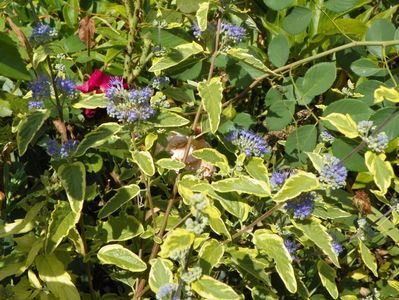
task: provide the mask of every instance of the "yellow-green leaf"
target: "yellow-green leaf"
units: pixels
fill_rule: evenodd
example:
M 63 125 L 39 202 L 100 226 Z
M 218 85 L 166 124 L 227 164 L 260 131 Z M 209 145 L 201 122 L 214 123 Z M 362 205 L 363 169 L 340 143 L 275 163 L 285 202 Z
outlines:
M 221 82 L 219 77 L 214 77 L 216 78 L 212 78 L 210 82 L 200 82 L 198 85 L 198 91 L 201 98 L 204 109 L 208 114 L 210 127 L 212 133 L 215 133 L 219 127 L 221 111 L 222 111 L 222 103 L 221 103 L 223 96 L 223 86 Z
M 372 253 L 367 247 L 361 240 L 362 239 L 358 239 L 359 245 L 359 251 L 362 259 L 367 268 L 371 270 L 373 272 L 374 276 L 378 277 L 377 266 L 376 258 L 375 257 Z
M 207 28 L 207 22 L 209 6 L 209 2 L 207 1 L 208 2 L 203 2 L 199 4 L 199 7 L 196 13 L 196 17 L 198 25 L 201 31 L 205 31 Z
M 248 177 L 245 176 L 237 178 L 229 178 L 217 181 L 212 183 L 213 189 L 219 192 L 225 193 L 226 192 L 231 192 L 244 193 L 256 195 L 260 197 L 265 197 L 270 196 L 270 190 L 265 182 L 255 179 Z
M 152 261 L 151 265 L 151 269 L 149 275 L 149 285 L 152 291 L 156 293 L 160 287 L 168 283 L 172 283 L 173 281 L 173 274 L 170 268 L 174 265 L 169 261 L 165 259 L 159 258 L 158 258 L 154 261 Z
M 209 148 L 205 148 L 193 151 L 192 156 L 198 159 L 200 159 L 212 165 L 220 168 L 222 173 L 227 174 L 230 170 L 227 158 L 226 156 L 215 149 Z
M 117 244 L 113 244 L 111 245 L 107 245 L 103 247 L 98 251 L 97 256 L 101 263 L 106 264 L 110 264 L 115 265 L 120 268 L 127 270 L 131 272 L 140 272 L 145 271 L 147 267 L 144 261 L 143 261 L 134 253 L 121 245 Z
M 257 157 L 251 157 L 248 162 L 245 168 L 249 175 L 255 179 L 262 181 L 265 183 L 268 189 L 268 190 L 270 194 L 270 187 L 268 174 L 268 170 L 264 163 L 264 159 Z
M 86 178 L 85 167 L 83 163 L 76 161 L 76 162 L 64 164 L 58 168 L 57 173 L 66 192 L 68 200 L 73 211 L 79 214 L 83 206 L 83 202 L 85 198 L 86 184 Z
M 279 191 L 272 199 L 277 202 L 282 202 L 287 200 L 292 199 L 298 196 L 302 193 L 307 192 L 318 189 L 320 184 L 316 176 L 312 173 L 309 173 L 300 171 L 287 179 L 282 187 Z
M 394 174 L 393 169 L 389 161 L 385 161 L 385 154 L 380 154 L 378 155 L 368 150 L 365 154 L 365 162 L 367 167 L 369 171 L 374 177 L 374 181 L 383 194 L 387 194 L 386 193 L 388 189 L 391 184 L 392 179 L 394 178 Z
M 243 62 L 253 67 L 266 73 L 271 72 L 269 68 L 265 66 L 263 62 L 255 57 L 251 54 L 249 53 L 247 49 L 239 48 L 230 48 L 227 52 L 227 54 L 238 60 Z
M 399 91 L 398 91 L 394 88 L 389 88 L 382 86 L 381 86 L 375 90 L 374 93 L 374 103 L 379 103 L 385 100 L 387 100 L 391 102 L 398 103 L 399 101 Z
M 155 168 L 152 156 L 151 155 L 148 151 L 136 151 L 132 153 L 132 156 L 134 161 L 139 167 L 141 171 L 148 176 L 153 176 L 155 173 Z
M 328 122 L 335 127 L 338 131 L 346 136 L 346 137 L 351 138 L 355 138 L 360 135 L 359 134 L 357 128 L 357 126 L 355 122 L 349 114 L 333 113 L 332 113 L 324 117 L 321 118 L 321 119 Z
M 194 233 L 182 228 L 178 228 L 168 233 L 168 234 L 164 242 L 161 246 L 161 251 L 159 252 L 159 256 L 166 258 L 170 256 L 174 251 L 185 250 L 190 248 L 194 241 L 195 235 Z
M 202 269 L 203 274 L 209 274 L 213 267 L 215 267 L 220 261 L 223 256 L 225 248 L 223 244 L 214 239 L 210 239 L 203 244 L 199 252 L 199 259 L 200 265 Z
M 339 294 L 335 280 L 336 278 L 336 273 L 335 269 L 328 265 L 325 261 L 321 260 L 319 260 L 317 264 L 318 273 L 320 278 L 323 285 L 327 290 L 333 299 L 337 299 Z
M 229 286 L 217 280 L 212 277 L 204 275 L 200 279 L 192 283 L 192 289 L 204 299 L 211 300 L 237 300 L 241 299 L 239 295 Z
M 185 166 L 186 165 L 182 162 L 174 159 L 166 158 L 162 158 L 164 159 L 159 159 L 156 163 L 158 166 L 164 169 L 177 171 L 184 168 Z

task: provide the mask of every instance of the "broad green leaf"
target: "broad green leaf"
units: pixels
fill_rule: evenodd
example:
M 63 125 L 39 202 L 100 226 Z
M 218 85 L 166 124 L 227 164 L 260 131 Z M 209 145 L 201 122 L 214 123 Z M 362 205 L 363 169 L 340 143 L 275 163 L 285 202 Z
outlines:
M 311 152 L 307 152 L 306 154 L 307 154 L 313 165 L 315 169 L 316 169 L 319 173 L 323 164 L 323 158 L 320 154 Z
M 37 110 L 31 113 L 30 113 L 23 118 L 18 127 L 17 135 L 16 139 L 18 148 L 19 155 L 22 156 L 26 151 L 28 146 L 32 141 L 35 137 L 44 123 L 50 115 L 50 110 Z
M 295 0 L 263 0 L 266 5 L 270 8 L 277 11 L 280 10 L 281 10 L 291 5 L 294 1 Z
M 315 218 L 311 218 L 304 220 L 300 221 L 296 221 L 292 220 L 293 225 L 304 233 L 304 235 L 312 241 L 326 254 L 337 267 L 340 267 L 337 255 L 332 247 L 332 238 L 328 233 L 326 228 L 321 224 L 321 221 Z
M 306 152 L 310 152 L 314 150 L 317 140 L 317 130 L 315 126 L 311 125 L 304 125 L 299 127 L 290 134 L 287 139 L 285 146 L 285 151 L 290 161 L 294 161 L 294 165 L 293 163 L 292 166 L 298 166 L 302 165 L 306 163 L 308 156 L 307 158 Z
M 245 221 L 248 217 L 248 215 L 251 209 L 251 206 L 245 202 L 245 198 L 241 198 L 238 194 L 234 192 L 230 193 L 218 193 L 212 190 L 207 192 L 212 199 L 218 200 L 221 205 L 226 211 L 240 219 L 241 221 Z
M 106 95 L 102 94 L 96 94 L 92 95 L 86 94 L 81 95 L 82 99 L 72 105 L 73 107 L 78 109 L 85 108 L 89 109 L 102 108 L 106 108 L 109 103 L 109 99 L 104 96 Z
M 212 183 L 213 190 L 224 193 L 229 192 L 236 192 L 240 194 L 243 193 L 256 195 L 260 197 L 265 197 L 270 196 L 270 189 L 265 182 L 248 177 L 243 176 L 238 178 L 229 178 L 217 181 Z
M 177 65 L 186 60 L 190 57 L 199 53 L 203 52 L 202 46 L 194 42 L 191 43 L 179 45 L 172 49 L 171 53 L 161 58 L 154 63 L 148 71 L 151 72 L 156 72 L 164 70 L 172 67 Z
M 171 270 L 172 265 L 170 261 L 160 258 L 158 258 L 151 262 L 151 269 L 149 275 L 149 285 L 151 289 L 154 293 L 157 293 L 158 289 L 164 285 L 173 282 L 173 274 Z
M 24 219 L 17 219 L 12 223 L 8 223 L 0 225 L 0 238 L 3 238 L 12 235 L 16 234 L 20 234 L 28 232 L 34 228 L 35 226 L 34 220 L 37 215 L 46 203 L 43 201 L 38 203 L 37 203 L 32 207 L 29 210 L 26 215 Z
M 351 69 L 355 74 L 359 76 L 368 77 L 373 75 L 381 71 L 382 69 L 373 61 L 369 59 L 365 58 L 360 58 L 352 63 L 351 65 Z
M 116 123 L 109 122 L 111 123 L 104 123 L 86 135 L 82 141 L 79 144 L 75 152 L 75 156 L 81 156 L 86 153 L 89 148 L 93 148 L 98 147 L 104 144 L 114 135 L 122 129 L 122 126 Z
M 363 36 L 368 28 L 366 24 L 362 21 L 357 19 L 345 18 L 339 18 L 334 20 L 334 24 L 330 19 L 326 19 L 324 22 L 320 22 L 319 29 L 318 31 L 322 33 L 327 36 L 341 34 L 344 32 L 348 35 L 355 35 L 359 37 Z
M 283 66 L 287 61 L 289 56 L 289 44 L 287 39 L 284 34 L 280 33 L 280 34 L 273 38 L 270 42 L 268 46 L 268 53 L 269 59 L 272 63 L 274 66 L 279 67 Z
M 224 248 L 225 248 L 223 244 L 214 239 L 210 239 L 203 244 L 198 254 L 200 267 L 202 268 L 202 273 L 208 275 L 209 275 L 212 269 L 213 268 L 218 265 L 218 264 L 223 256 L 224 252 Z
M 216 77 L 211 79 L 210 83 L 204 82 L 200 82 L 198 85 L 198 91 L 201 98 L 204 109 L 208 114 L 210 128 L 212 133 L 216 133 L 219 126 L 220 121 L 220 117 L 222 109 L 222 103 L 221 103 L 223 96 L 223 87 L 219 77 Z
M 164 111 L 156 116 L 156 122 L 158 122 L 153 125 L 156 127 L 163 127 L 161 128 L 170 127 L 178 127 L 186 125 L 190 122 L 189 120 L 175 113 L 167 111 Z
M 210 300 L 237 300 L 241 299 L 239 295 L 228 285 L 221 282 L 217 280 L 212 277 L 204 275 L 200 279 L 192 283 L 191 287 L 196 293 L 205 299 Z
M 176 4 L 178 9 L 184 13 L 189 13 L 196 12 L 199 8 L 201 3 L 210 1 L 208 0 L 176 0 Z
M 331 87 L 334 82 L 336 78 L 336 67 L 334 62 L 330 63 L 325 62 L 323 63 L 319 63 L 313 66 L 306 72 L 300 89 L 303 94 L 303 97 L 313 97 L 321 94 L 327 91 Z
M 339 294 L 335 280 L 336 280 L 336 272 L 334 268 L 333 268 L 329 265 L 323 260 L 319 260 L 317 264 L 318 273 L 320 278 L 323 285 L 327 290 L 333 299 L 337 299 L 339 295 Z
M 205 31 L 207 29 L 209 4 L 209 2 L 203 2 L 199 4 L 199 7 L 196 13 L 196 19 L 199 27 L 201 31 Z
M 107 202 L 99 212 L 97 217 L 101 219 L 107 217 L 111 214 L 117 210 L 126 203 L 132 199 L 139 194 L 140 190 L 140 186 L 133 184 L 125 186 L 124 186 L 116 190 L 116 194 L 109 200 Z
M 387 100 L 391 102 L 398 103 L 399 101 L 399 92 L 394 88 L 389 88 L 382 86 L 379 87 L 379 88 L 374 91 L 374 103 L 379 103 L 385 100 Z
M 295 276 L 294 270 L 291 264 L 292 260 L 291 256 L 288 251 L 284 245 L 284 241 L 279 235 L 268 233 L 262 230 L 257 230 L 254 234 L 253 242 L 258 250 L 262 250 L 266 252 L 274 261 L 277 272 L 284 283 L 287 289 L 292 293 L 296 293 L 297 289 L 297 284 Z
M 357 141 L 353 141 L 346 138 L 336 138 L 332 145 L 332 151 L 334 156 L 342 160 L 346 156 L 353 151 L 354 148 L 358 146 L 359 143 Z M 361 172 L 365 172 L 368 170 L 365 164 L 363 154 L 356 153 L 351 156 L 351 158 L 344 161 L 343 164 L 348 170 L 352 171 Z
M 354 99 L 342 99 L 335 101 L 328 106 L 323 112 L 323 117 L 333 113 L 349 114 L 353 120 L 357 123 L 363 120 L 368 120 L 374 111 L 370 109 L 369 105 L 362 100 Z M 331 129 L 330 126 L 326 126 L 326 128 Z
M 131 272 L 141 272 L 147 269 L 147 265 L 134 253 L 121 245 L 117 244 L 110 244 L 112 245 L 107 245 L 103 247 L 99 250 L 97 254 L 97 258 L 99 259 L 102 264 L 110 264 L 115 265 L 120 268 L 127 270 Z
M 294 198 L 298 196 L 302 193 L 311 191 L 319 189 L 320 184 L 316 176 L 312 173 L 305 172 L 299 171 L 299 172 L 291 176 L 287 179 L 282 187 L 278 192 L 272 199 L 276 202 L 283 202 Z
M 366 41 L 382 41 L 393 40 L 394 38 L 396 28 L 389 20 L 383 19 L 376 19 L 371 26 L 367 31 L 365 37 Z M 380 58 L 384 57 L 383 56 L 382 49 L 380 46 L 368 46 L 368 50 L 374 55 Z M 386 49 L 386 53 L 389 51 Z
M 362 239 L 358 239 L 359 247 L 359 251 L 362 259 L 367 268 L 371 270 L 373 272 L 374 276 L 378 277 L 377 266 L 377 264 L 375 256 L 373 254 L 361 240 Z
M 220 168 L 223 174 L 227 174 L 230 170 L 227 158 L 226 156 L 215 149 L 209 148 L 205 148 L 193 151 L 192 156 L 198 159 L 200 159 L 212 165 Z
M 269 178 L 268 174 L 268 170 L 264 163 L 264 159 L 257 157 L 251 157 L 248 161 L 247 166 L 246 164 L 245 168 L 249 175 L 255 179 L 265 182 L 269 188 L 269 192 L 270 191 Z
M 271 104 L 269 108 L 266 116 L 266 120 L 268 129 L 272 131 L 279 130 L 283 129 L 292 122 L 295 112 L 295 106 L 297 102 L 294 100 L 277 100 Z
M 12 116 L 13 111 L 10 108 L 10 103 L 8 101 L 0 100 L 0 116 L 1 118 L 5 117 L 9 117 Z
M 338 131 L 346 136 L 346 137 L 351 138 L 355 138 L 359 136 L 356 123 L 355 122 L 349 114 L 333 113 L 332 113 L 324 117 L 321 118 L 321 119 L 328 122 L 335 127 Z
M 294 35 L 298 34 L 302 32 L 306 29 L 310 22 L 312 17 L 312 13 L 308 8 L 299 6 L 297 6 L 293 8 L 293 9 L 284 19 L 282 25 L 283 28 L 289 33 L 293 35 Z
M 17 80 L 24 80 L 28 81 L 31 80 L 31 74 L 27 71 L 25 62 L 22 59 L 17 46 L 14 41 L 10 38 L 8 34 L 4 32 L 0 32 L 0 43 L 1 47 L 0 66 L 0 75 Z
M 190 248 L 194 241 L 195 235 L 194 233 L 182 228 L 178 228 L 171 231 L 169 232 L 164 241 L 164 242 L 161 246 L 161 251 L 159 252 L 159 256 L 166 258 L 170 256 L 174 251 L 185 250 Z
M 391 184 L 391 182 L 395 175 L 392 167 L 389 161 L 385 161 L 385 155 L 383 154 L 378 155 L 368 150 L 365 154 L 365 162 L 367 167 L 369 171 L 374 177 L 374 181 L 382 193 L 386 195 L 387 191 Z
M 70 27 L 75 28 L 78 22 L 78 18 L 80 13 L 80 9 L 79 0 L 67 0 L 63 8 L 63 16 L 66 23 Z
M 145 138 L 145 150 L 149 151 L 153 146 L 157 140 L 158 139 L 158 135 L 154 133 L 148 133 Z
M 202 211 L 208 218 L 209 225 L 214 232 L 220 235 L 223 235 L 229 239 L 231 238 L 230 234 L 227 228 L 225 223 L 222 220 L 221 214 L 219 210 L 216 207 L 212 206 L 208 206 Z
M 76 162 L 64 164 L 58 168 L 57 173 L 61 180 L 62 185 L 66 192 L 68 200 L 72 210 L 79 214 L 83 206 L 83 202 L 85 198 L 86 184 L 86 174 L 84 165 L 81 162 L 77 161 Z
M 184 168 L 185 166 L 186 165 L 182 162 L 174 159 L 166 158 L 162 158 L 164 159 L 159 159 L 156 163 L 158 166 L 164 169 L 177 171 Z
M 45 282 L 48 289 L 53 295 L 59 299 L 72 300 L 76 300 L 81 299 L 79 293 L 77 289 L 72 281 L 71 277 L 65 269 L 64 264 L 58 259 L 56 255 L 52 254 L 45 256 L 41 255 L 37 257 L 35 261 L 36 267 L 38 271 L 40 279 Z
M 145 232 L 143 226 L 135 217 L 123 214 L 116 217 L 110 216 L 106 222 L 102 222 L 96 227 L 89 227 L 86 231 L 86 235 L 88 239 L 95 240 L 100 240 L 106 243 L 113 241 L 123 241 L 130 240 L 135 237 Z
M 139 167 L 142 172 L 148 176 L 153 176 L 155 173 L 155 168 L 152 156 L 151 155 L 148 151 L 134 151 L 136 152 L 132 152 L 132 156 L 133 160 Z
M 247 49 L 239 48 L 230 48 L 227 52 L 227 54 L 231 56 L 235 59 L 241 61 L 258 70 L 260 70 L 266 73 L 270 72 L 271 70 L 267 67 L 265 66 L 263 62 L 251 54 L 249 53 Z
M 329 10 L 333 11 L 334 12 L 342 12 L 350 9 L 353 8 L 358 1 L 359 0 L 330 0 L 325 3 L 325 7 Z
M 50 217 L 45 243 L 44 249 L 46 254 L 51 254 L 68 234 L 69 232 L 75 225 L 79 221 L 80 213 L 74 212 L 68 203 L 64 201 L 58 201 Z

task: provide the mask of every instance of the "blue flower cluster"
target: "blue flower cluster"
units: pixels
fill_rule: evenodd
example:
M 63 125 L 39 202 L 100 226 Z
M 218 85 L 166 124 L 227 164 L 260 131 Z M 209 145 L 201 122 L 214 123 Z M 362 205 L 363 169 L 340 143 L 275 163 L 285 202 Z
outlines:
M 288 177 L 289 178 L 294 172 L 294 170 L 290 169 L 286 169 L 288 170 L 281 170 L 273 171 L 270 179 L 270 183 L 272 188 L 272 190 L 276 190 L 282 186 Z
M 109 116 L 116 118 L 120 121 L 124 121 L 132 123 L 141 120 L 147 120 L 155 115 L 155 111 L 150 104 L 150 99 L 153 91 L 148 87 L 141 89 L 133 89 L 129 91 L 124 89 L 123 79 L 119 77 L 113 77 L 110 81 L 105 93 L 107 97 L 110 101 L 107 107 L 107 112 Z
M 55 80 L 57 85 L 57 87 L 61 93 L 70 98 L 74 98 L 77 97 L 78 93 L 77 91 L 75 82 L 72 80 L 67 79 L 63 79 L 59 77 L 58 76 Z
M 245 38 L 246 34 L 246 33 L 245 29 L 240 26 L 228 23 L 222 23 L 221 27 L 221 31 L 224 37 L 227 41 L 230 41 L 235 44 L 240 42 Z
M 332 144 L 336 138 L 332 135 L 327 131 L 322 131 L 320 134 L 320 138 L 322 142 Z
M 323 164 L 320 170 L 320 181 L 327 187 L 333 189 L 337 189 L 345 186 L 347 174 L 346 167 L 342 166 L 339 159 L 333 156 L 329 155 L 325 155 L 323 159 Z
M 194 23 L 192 26 L 193 34 L 196 39 L 200 39 L 202 32 L 200 29 L 199 25 L 197 24 L 199 23 Z
M 384 152 L 385 148 L 388 146 L 389 140 L 389 139 L 385 132 L 376 133 L 375 130 L 376 130 L 376 126 L 374 126 L 373 121 L 360 121 L 357 125 L 357 129 L 362 139 L 362 140 L 366 142 L 369 149 L 378 153 Z
M 248 157 L 253 156 L 262 157 L 265 155 L 270 153 L 270 149 L 268 143 L 261 137 L 255 133 L 249 130 L 242 129 L 236 130 L 230 133 L 227 139 L 234 145 L 240 150 L 238 151 L 245 153 Z
M 56 29 L 45 24 L 41 24 L 32 28 L 32 33 L 29 39 L 33 47 L 35 47 L 46 44 L 50 42 L 56 38 L 58 34 Z
M 28 105 L 28 109 L 30 110 L 39 109 L 44 109 L 45 107 L 43 102 L 41 101 L 35 101 L 31 100 L 33 101 L 29 101 Z
M 297 260 L 297 256 L 295 254 L 298 249 L 299 249 L 299 245 L 294 241 L 289 239 L 285 239 L 287 240 L 284 240 L 284 245 L 293 260 Z
M 330 235 L 332 239 L 332 244 L 331 242 L 332 248 L 338 257 L 344 250 L 344 247 L 338 242 L 336 236 L 334 234 L 330 233 Z
M 34 81 L 30 84 L 30 88 L 32 92 L 32 100 L 29 102 L 28 107 L 30 110 L 35 109 L 40 109 L 44 108 L 44 105 L 43 100 L 48 99 L 50 99 L 51 95 L 51 90 L 50 83 L 47 77 L 40 77 L 35 81 Z
M 304 193 L 293 199 L 288 201 L 285 206 L 285 208 L 288 212 L 292 214 L 295 219 L 304 219 L 310 216 L 314 209 L 314 201 L 316 194 L 311 192 L 312 193 Z
M 56 140 L 52 139 L 50 141 L 49 139 L 47 151 L 50 156 L 54 158 L 68 158 L 73 151 L 75 151 L 76 148 L 79 143 L 79 141 L 75 140 L 69 140 L 65 143 L 63 144 L 59 144 Z
M 173 283 L 167 283 L 159 288 L 156 295 L 156 299 L 161 300 L 163 300 L 166 296 L 169 299 L 172 294 L 177 290 L 178 286 L 177 284 Z
M 164 89 L 169 86 L 170 81 L 169 77 L 165 76 L 161 76 L 159 77 L 154 77 L 151 81 L 151 86 L 155 89 L 160 90 Z

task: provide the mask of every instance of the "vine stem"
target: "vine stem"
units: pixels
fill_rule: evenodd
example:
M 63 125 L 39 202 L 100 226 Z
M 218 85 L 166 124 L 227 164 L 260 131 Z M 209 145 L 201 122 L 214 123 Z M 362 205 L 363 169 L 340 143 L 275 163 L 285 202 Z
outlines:
M 254 80 L 253 82 L 238 95 L 223 104 L 224 107 L 233 102 L 243 97 L 251 90 L 264 80 L 268 78 L 275 73 L 281 73 L 289 70 L 301 65 L 306 64 L 313 61 L 326 56 L 348 49 L 355 47 L 366 46 L 377 46 L 386 47 L 395 45 L 399 45 L 399 40 L 392 40 L 388 41 L 355 41 L 345 44 L 311 56 L 294 62 L 267 72 L 263 75 Z
M 164 215 L 160 230 L 158 234 L 158 238 L 163 239 L 168 220 L 170 214 L 172 210 L 174 204 L 177 202 L 178 184 L 181 178 L 181 174 L 180 172 L 176 179 L 175 183 L 173 187 L 173 194 L 172 198 L 168 201 L 168 205 Z M 219 17 L 217 21 L 217 28 L 215 38 L 215 47 L 213 53 L 211 57 L 211 63 L 207 79 L 208 84 L 211 80 L 215 69 L 216 58 L 219 52 L 219 44 L 221 28 L 221 18 Z M 133 299 L 139 299 L 144 294 L 147 289 L 145 289 L 146 280 L 142 278 L 135 292 Z M 195 116 L 193 123 L 191 128 L 194 133 L 199 122 L 203 107 L 202 108 L 202 103 L 200 103 Z M 185 163 L 188 157 L 193 139 L 193 136 L 189 136 L 184 152 L 182 161 Z M 148 262 L 149 261 L 155 258 L 159 250 L 160 246 L 158 243 L 154 242 Z

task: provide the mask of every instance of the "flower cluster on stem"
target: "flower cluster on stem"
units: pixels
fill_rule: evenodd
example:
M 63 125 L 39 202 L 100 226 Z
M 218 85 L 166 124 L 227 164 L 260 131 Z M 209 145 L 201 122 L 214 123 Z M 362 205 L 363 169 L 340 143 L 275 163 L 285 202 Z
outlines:
M 388 136 L 385 132 L 381 132 L 377 133 L 376 131 L 376 127 L 373 122 L 374 121 L 360 121 L 357 125 L 357 129 L 362 140 L 366 142 L 369 149 L 375 152 L 379 153 L 384 152 L 384 151 L 388 144 L 389 140 Z
M 249 157 L 253 156 L 262 157 L 265 155 L 270 153 L 270 148 L 266 140 L 250 130 L 240 129 L 241 130 L 236 130 L 230 133 L 227 138 L 232 144 L 236 146 L 241 153 L 245 153 Z

